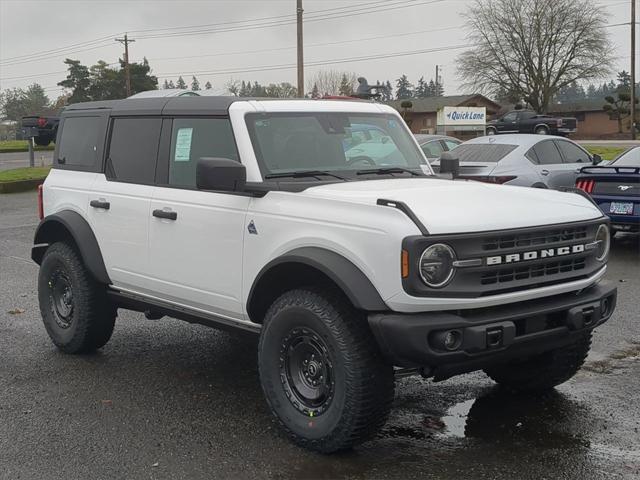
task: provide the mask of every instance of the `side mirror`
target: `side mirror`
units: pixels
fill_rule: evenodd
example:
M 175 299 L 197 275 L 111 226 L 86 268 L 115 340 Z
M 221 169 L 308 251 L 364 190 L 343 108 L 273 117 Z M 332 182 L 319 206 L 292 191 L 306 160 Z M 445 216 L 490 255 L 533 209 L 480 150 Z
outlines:
M 455 153 L 451 151 L 449 152 L 443 152 L 440 157 L 440 165 L 439 174 L 451 174 L 451 177 L 454 178 L 458 177 L 460 172 L 459 159 Z
M 243 191 L 246 183 L 246 167 L 239 162 L 232 159 L 203 157 L 197 161 L 196 172 L 196 184 L 198 189 L 203 190 L 232 191 Z
M 592 164 L 595 165 L 596 165 L 602 162 L 603 159 L 602 158 L 599 154 L 593 154 L 592 157 Z

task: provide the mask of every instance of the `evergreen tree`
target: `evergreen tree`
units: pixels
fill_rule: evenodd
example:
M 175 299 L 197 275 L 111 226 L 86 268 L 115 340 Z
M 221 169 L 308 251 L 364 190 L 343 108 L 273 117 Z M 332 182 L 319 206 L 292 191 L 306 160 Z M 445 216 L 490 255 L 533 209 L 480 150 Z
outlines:
M 311 93 L 311 98 L 313 98 L 315 99 L 320 97 L 319 90 L 316 82 L 315 84 L 314 82 L 313 87 Z
M 628 90 L 630 89 L 631 81 L 631 75 L 625 70 L 617 73 L 617 89 L 620 90 Z
M 396 99 L 405 99 L 413 97 L 413 85 L 409 81 L 406 75 L 402 75 L 401 77 L 396 80 Z
M 163 84 L 163 89 L 168 89 L 170 88 L 168 82 L 168 81 L 166 78 Z
M 394 99 L 393 94 L 393 89 L 391 84 L 389 80 L 387 80 L 385 86 L 385 92 L 384 96 L 386 101 L 390 101 Z
M 180 76 L 177 81 L 176 84 L 176 88 L 181 89 L 186 89 L 187 87 L 187 86 L 182 76 Z
M 195 76 L 192 76 L 191 89 L 193 91 L 198 91 L 200 90 L 200 86 L 199 82 Z
M 208 80 L 205 85 L 205 90 L 210 90 L 212 89 L 212 85 Z
M 602 109 L 609 114 L 610 119 L 617 120 L 619 133 L 623 133 L 623 120 L 630 116 L 631 95 L 630 92 L 619 91 L 616 96 L 610 95 L 604 98 L 606 102 Z M 635 103 L 638 104 L 638 99 L 637 97 Z
M 424 75 L 423 77 L 422 75 L 418 81 L 415 91 L 415 97 L 420 98 L 424 98 L 429 96 L 427 91 L 428 87 L 424 79 Z
M 170 80 L 168 83 L 168 88 L 170 89 L 174 89 L 176 88 L 174 83 L 173 80 Z
M 348 76 L 344 73 L 343 73 L 340 84 L 339 91 L 340 95 L 349 96 L 353 95 L 353 86 L 349 81 Z
M 91 85 L 89 70 L 86 66 L 81 64 L 79 60 L 73 60 L 68 58 L 63 61 L 67 66 L 68 71 L 67 78 L 56 85 L 72 90 L 72 93 L 68 100 L 69 104 L 88 101 L 92 99 L 89 96 L 89 89 Z

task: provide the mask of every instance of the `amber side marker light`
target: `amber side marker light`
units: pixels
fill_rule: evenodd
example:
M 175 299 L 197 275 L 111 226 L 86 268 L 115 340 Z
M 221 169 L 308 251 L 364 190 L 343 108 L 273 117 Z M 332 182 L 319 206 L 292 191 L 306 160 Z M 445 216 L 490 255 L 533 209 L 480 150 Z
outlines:
M 408 251 L 404 250 L 402 250 L 401 259 L 401 270 L 402 278 L 407 278 L 409 275 L 409 256 Z

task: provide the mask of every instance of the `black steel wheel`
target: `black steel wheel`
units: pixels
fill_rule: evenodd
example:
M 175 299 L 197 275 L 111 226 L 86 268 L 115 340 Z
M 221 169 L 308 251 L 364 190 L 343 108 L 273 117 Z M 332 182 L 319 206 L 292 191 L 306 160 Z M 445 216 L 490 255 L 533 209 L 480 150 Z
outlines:
M 287 291 L 271 305 L 265 317 L 259 343 L 259 367 L 261 384 L 270 408 L 292 440 L 299 445 L 320 452 L 329 453 L 348 449 L 371 438 L 381 428 L 389 414 L 394 394 L 394 381 L 393 368 L 383 360 L 364 315 L 355 309 L 340 292 L 310 288 Z
M 116 314 L 116 310 L 107 299 L 105 286 L 98 283 L 85 268 L 80 257 L 75 248 L 68 244 L 59 242 L 48 247 L 42 259 L 38 279 L 38 295 L 41 313 L 45 327 L 53 343 L 61 350 L 67 353 L 81 353 L 95 350 L 105 345 L 110 338 L 113 331 Z
M 333 367 L 329 351 L 323 339 L 311 329 L 303 327 L 304 328 L 294 328 L 282 341 L 280 351 L 280 376 L 288 398 L 296 409 L 306 415 L 315 416 L 321 415 L 329 406 L 333 397 L 335 382 Z

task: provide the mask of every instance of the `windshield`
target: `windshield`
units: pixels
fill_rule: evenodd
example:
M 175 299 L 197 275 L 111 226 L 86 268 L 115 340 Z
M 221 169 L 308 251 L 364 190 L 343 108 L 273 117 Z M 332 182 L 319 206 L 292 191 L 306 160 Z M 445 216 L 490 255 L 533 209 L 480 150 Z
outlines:
M 629 150 L 620 155 L 616 160 L 610 164 L 617 167 L 640 167 L 640 147 L 636 147 Z
M 517 148 L 517 145 L 501 144 L 463 144 L 456 146 L 454 152 L 460 162 L 471 162 L 492 163 L 496 163 L 503 159 L 508 154 Z
M 396 116 L 390 114 L 321 112 L 317 113 L 287 113 L 250 114 L 246 116 L 247 125 L 263 177 L 267 177 L 314 170 L 319 171 L 338 172 L 343 177 L 358 178 L 356 174 L 364 170 L 398 168 L 387 174 L 396 175 L 403 173 L 398 167 L 420 173 L 425 172 L 431 175 L 431 170 L 408 130 Z

